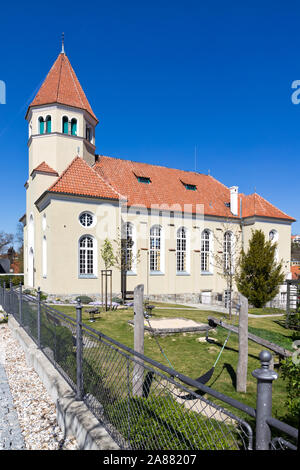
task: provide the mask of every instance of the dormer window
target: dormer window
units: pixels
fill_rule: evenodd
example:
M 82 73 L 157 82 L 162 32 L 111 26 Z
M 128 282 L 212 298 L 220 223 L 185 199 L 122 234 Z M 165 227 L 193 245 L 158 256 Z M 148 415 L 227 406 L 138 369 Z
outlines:
M 137 176 L 138 181 L 139 183 L 150 184 L 151 182 L 151 181 L 150 177 L 141 176 Z
M 196 191 L 197 187 L 195 184 L 187 183 L 186 183 L 182 181 L 183 186 L 184 184 L 185 189 L 192 191 Z

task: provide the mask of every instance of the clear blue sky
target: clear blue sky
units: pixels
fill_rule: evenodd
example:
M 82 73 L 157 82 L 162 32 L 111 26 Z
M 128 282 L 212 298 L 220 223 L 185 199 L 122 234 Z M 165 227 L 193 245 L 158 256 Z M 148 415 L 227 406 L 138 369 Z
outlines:
M 292 103 L 292 82 L 300 79 L 300 3 L 295 1 L 227 1 L 153 0 L 149 1 L 117 0 L 90 2 L 64 2 L 52 0 L 52 2 L 7 2 L 1 5 L 1 56 L 0 79 L 6 82 L 8 103 L 0 106 L 1 183 L 0 187 L 1 213 L 0 230 L 15 233 L 18 220 L 25 211 L 25 184 L 28 174 L 27 124 L 24 118 L 27 107 L 60 51 L 61 32 L 65 32 L 65 50 L 100 122 L 96 132 L 97 153 L 190 170 L 195 168 L 195 146 L 197 146 L 197 171 L 211 174 L 228 186 L 239 185 L 239 191 L 248 194 L 256 191 L 282 210 L 300 221 L 299 186 L 300 160 L 300 106 Z M 300 233 L 300 222 L 295 222 L 292 233 Z

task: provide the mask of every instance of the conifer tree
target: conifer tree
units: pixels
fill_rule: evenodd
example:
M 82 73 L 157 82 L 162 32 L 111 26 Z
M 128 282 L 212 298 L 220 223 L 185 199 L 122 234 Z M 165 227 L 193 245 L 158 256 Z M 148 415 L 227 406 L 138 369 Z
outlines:
M 252 232 L 252 238 L 250 239 L 249 246 L 247 253 L 242 249 L 240 261 L 240 269 L 236 276 L 236 284 L 238 289 L 248 300 L 254 307 L 258 308 L 263 307 L 266 303 L 274 298 L 278 294 L 280 285 L 284 280 L 284 274 L 282 271 L 282 263 L 276 263 L 276 250 L 277 244 L 265 239 L 264 233 L 260 230 L 256 230 Z

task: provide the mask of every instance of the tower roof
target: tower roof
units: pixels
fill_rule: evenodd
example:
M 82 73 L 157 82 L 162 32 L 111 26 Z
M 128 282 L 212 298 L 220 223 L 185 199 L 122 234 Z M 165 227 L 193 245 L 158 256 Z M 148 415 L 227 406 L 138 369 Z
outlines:
M 31 107 L 48 104 L 57 103 L 82 109 L 87 111 L 92 117 L 98 121 L 91 107 L 81 86 L 68 58 L 64 52 L 61 52 L 57 58 L 35 97 L 29 106 L 27 113 Z

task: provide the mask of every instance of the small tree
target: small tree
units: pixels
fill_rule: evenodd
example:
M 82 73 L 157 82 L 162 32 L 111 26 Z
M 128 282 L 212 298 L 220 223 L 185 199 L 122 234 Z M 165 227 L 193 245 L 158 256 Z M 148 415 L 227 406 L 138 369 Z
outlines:
M 241 243 L 242 245 L 240 226 L 234 226 L 228 222 L 224 222 L 221 226 L 218 236 L 214 235 L 214 239 L 215 251 L 213 257 L 213 263 L 217 270 L 219 276 L 225 280 L 226 284 L 227 292 L 229 292 L 228 307 L 230 320 L 232 317 L 232 300 L 235 277 L 238 270 L 241 247 Z
M 107 301 L 107 282 L 108 272 L 110 268 L 114 266 L 115 262 L 115 258 L 112 245 L 110 241 L 106 238 L 102 246 L 101 251 L 101 256 L 104 263 L 105 269 L 105 274 L 104 272 L 105 278 L 105 308 L 106 312 L 108 310 Z M 112 292 L 110 292 L 110 297 L 112 297 Z M 102 288 L 102 297 L 103 295 L 103 287 Z M 112 275 L 112 273 L 109 274 Z M 103 286 L 103 282 L 102 285 Z
M 270 241 L 266 241 L 264 233 L 260 230 L 256 230 L 252 232 L 252 238 L 250 239 L 249 246 L 247 253 L 242 249 L 239 263 L 240 269 L 236 276 L 236 282 L 238 289 L 249 301 L 253 306 L 259 308 L 263 306 L 277 295 L 279 291 L 279 286 L 284 282 L 284 274 L 282 271 L 282 263 L 277 263 L 275 255 L 277 244 Z
M 123 222 L 121 231 L 118 227 L 117 234 L 117 238 L 113 241 L 116 245 L 115 264 L 114 264 L 121 274 L 122 293 L 124 297 L 126 289 L 126 276 L 127 272 L 132 270 L 134 265 L 138 263 L 140 259 L 140 250 L 133 250 L 134 242 L 131 236 L 127 235 L 126 224 Z
M 104 241 L 104 242 L 101 249 L 101 256 L 103 260 L 105 268 L 105 270 L 107 270 L 114 266 L 115 262 L 115 256 L 113 250 L 113 248 L 111 242 L 110 242 L 107 237 Z

